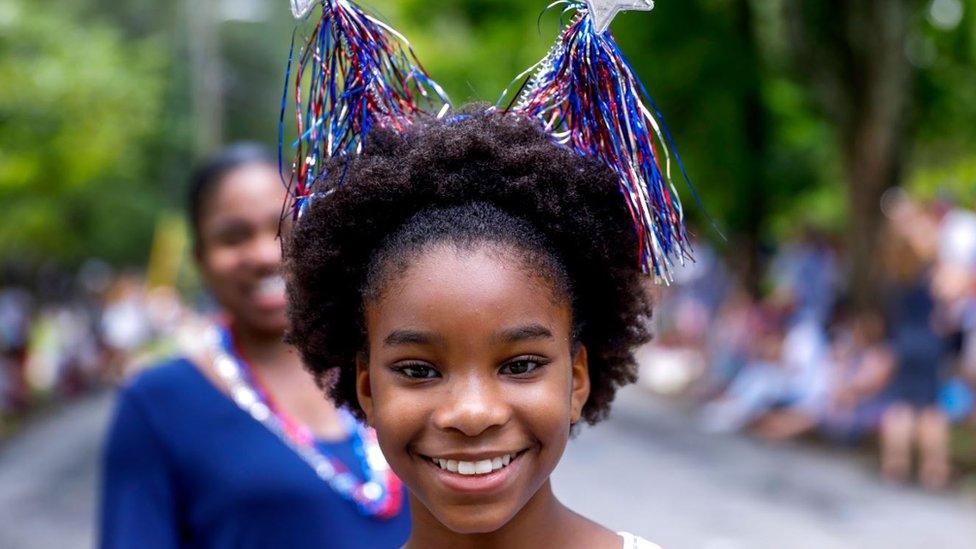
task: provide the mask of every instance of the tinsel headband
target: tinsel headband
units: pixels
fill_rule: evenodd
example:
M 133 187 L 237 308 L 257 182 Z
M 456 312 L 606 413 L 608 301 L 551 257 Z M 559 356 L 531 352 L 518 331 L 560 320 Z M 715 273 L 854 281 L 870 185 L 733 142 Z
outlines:
M 613 18 L 623 10 L 653 10 L 653 0 L 556 0 L 548 8 L 561 7 L 571 18 L 544 59 L 515 79 L 496 107 L 504 112 L 535 119 L 558 142 L 582 155 L 599 159 L 615 172 L 638 237 L 640 267 L 659 282 L 672 283 L 675 266 L 690 258 L 691 248 L 684 226 L 684 214 L 674 182 L 678 177 L 691 185 L 663 118 L 608 30 Z M 279 155 L 283 162 L 284 124 L 290 94 L 293 99 L 298 134 L 289 184 L 293 216 L 300 216 L 314 196 L 315 182 L 324 177 L 328 158 L 359 153 L 366 135 L 377 125 L 402 131 L 418 113 L 442 117 L 451 107 L 445 92 L 423 68 L 405 37 L 349 0 L 290 0 L 294 16 L 307 20 L 316 6 L 321 6 L 321 15 L 303 48 L 297 50 L 293 44 L 288 63 L 279 132 Z

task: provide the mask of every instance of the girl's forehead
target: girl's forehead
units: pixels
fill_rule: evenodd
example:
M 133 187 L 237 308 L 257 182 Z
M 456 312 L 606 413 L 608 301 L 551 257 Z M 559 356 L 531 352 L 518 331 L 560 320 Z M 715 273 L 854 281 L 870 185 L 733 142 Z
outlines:
M 414 257 L 405 269 L 392 276 L 381 298 L 367 305 L 367 324 L 375 334 L 408 326 L 428 326 L 444 331 L 456 329 L 462 325 L 466 328 L 475 327 L 484 332 L 503 331 L 514 324 L 551 326 L 560 331 L 567 330 L 571 315 L 568 299 L 554 299 L 554 288 L 538 273 L 533 273 L 516 251 L 506 251 L 490 246 L 459 247 L 453 246 L 436 246 Z
M 556 299 L 556 294 L 565 293 L 557 280 L 562 274 L 555 272 L 561 268 L 548 262 L 538 252 L 524 249 L 513 243 L 499 242 L 486 239 L 458 242 L 446 238 L 426 244 L 417 249 L 400 250 L 389 260 L 368 275 L 377 279 L 368 281 L 371 286 L 379 285 L 379 293 L 397 291 L 407 285 L 429 286 L 434 283 L 456 286 L 470 278 L 483 282 L 509 282 L 512 290 L 530 287 L 535 291 L 545 293 Z M 452 280 L 441 272 L 448 269 L 466 274 L 459 280 Z M 561 300 L 569 301 L 568 296 Z

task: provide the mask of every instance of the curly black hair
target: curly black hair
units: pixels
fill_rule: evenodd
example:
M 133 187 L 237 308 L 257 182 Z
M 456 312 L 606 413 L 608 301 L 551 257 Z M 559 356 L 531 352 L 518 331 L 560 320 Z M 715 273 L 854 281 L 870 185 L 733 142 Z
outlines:
M 605 417 L 618 387 L 636 380 L 636 365 L 632 350 L 651 338 L 647 326 L 652 310 L 636 257 L 636 235 L 614 174 L 602 164 L 554 143 L 532 120 L 472 107 L 446 121 L 420 120 L 404 134 L 378 129 L 371 134 L 361 155 L 330 161 L 328 178 L 317 184 L 316 195 L 285 244 L 291 329 L 286 339 L 299 349 L 308 368 L 339 405 L 345 405 L 361 417 L 355 386 L 356 356 L 368 347 L 364 318 L 365 304 L 376 297 L 414 253 L 436 243 L 494 242 L 506 245 L 540 268 L 554 293 L 571 299 L 575 336 L 588 350 L 591 394 L 583 410 L 583 419 L 592 425 Z

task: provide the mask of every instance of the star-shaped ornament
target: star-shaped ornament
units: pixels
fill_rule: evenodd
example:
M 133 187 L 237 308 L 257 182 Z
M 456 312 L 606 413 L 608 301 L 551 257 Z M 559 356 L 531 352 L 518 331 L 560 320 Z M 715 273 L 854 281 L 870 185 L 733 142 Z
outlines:
M 596 29 L 598 33 L 602 33 L 606 32 L 616 15 L 623 11 L 651 11 L 654 7 L 654 0 L 586 0 Z
M 291 8 L 293 14 L 296 19 L 302 19 L 312 10 L 319 0 L 290 0 Z

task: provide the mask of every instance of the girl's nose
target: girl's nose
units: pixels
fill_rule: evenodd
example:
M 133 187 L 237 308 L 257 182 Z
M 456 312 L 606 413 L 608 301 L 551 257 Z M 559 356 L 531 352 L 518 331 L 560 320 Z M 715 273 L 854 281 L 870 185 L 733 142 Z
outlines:
M 476 437 L 493 428 L 505 425 L 511 417 L 511 408 L 503 396 L 501 389 L 498 385 L 478 374 L 472 374 L 456 380 L 447 388 L 450 394 L 436 410 L 433 420 L 437 427 L 444 430 L 460 432 L 469 437 Z

